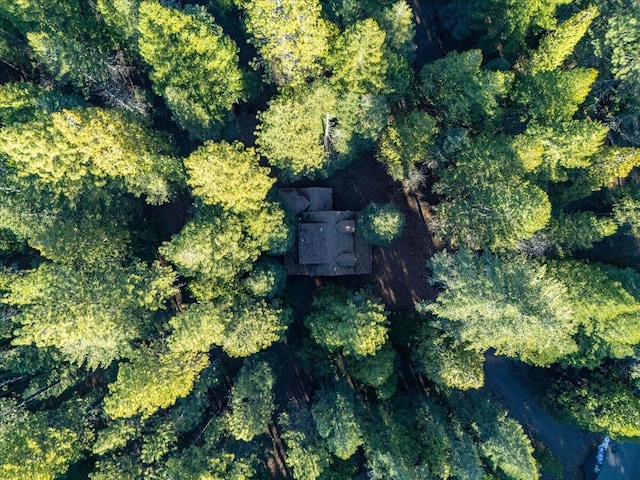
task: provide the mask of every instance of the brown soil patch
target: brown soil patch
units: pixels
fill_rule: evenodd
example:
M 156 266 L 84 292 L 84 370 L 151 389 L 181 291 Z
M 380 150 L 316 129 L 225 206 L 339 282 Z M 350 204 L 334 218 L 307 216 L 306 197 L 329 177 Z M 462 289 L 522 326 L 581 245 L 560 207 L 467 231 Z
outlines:
M 426 260 L 437 250 L 424 218 L 429 206 L 419 197 L 405 190 L 400 183 L 392 180 L 379 163 L 371 159 L 360 159 L 344 171 L 340 171 L 330 178 L 315 184 L 334 188 L 334 207 L 340 209 L 358 211 L 371 202 L 380 203 L 391 203 L 400 209 L 406 217 L 406 222 L 403 235 L 391 245 L 383 247 L 372 247 L 373 274 L 335 280 L 355 287 L 371 287 L 375 295 L 380 297 L 390 310 L 400 310 L 413 309 L 416 303 L 423 299 L 434 299 L 437 291 L 428 285 L 425 270 Z

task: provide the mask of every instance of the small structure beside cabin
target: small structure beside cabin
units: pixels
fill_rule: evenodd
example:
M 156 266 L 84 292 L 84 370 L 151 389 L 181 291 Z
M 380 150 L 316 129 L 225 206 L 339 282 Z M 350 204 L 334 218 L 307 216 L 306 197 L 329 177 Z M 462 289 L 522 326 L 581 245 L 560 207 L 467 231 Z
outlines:
M 279 191 L 281 200 L 289 210 L 296 214 L 299 221 L 297 235 L 294 246 L 285 256 L 285 267 L 288 275 L 329 276 L 364 274 L 371 273 L 371 246 L 360 239 L 356 234 L 357 212 L 333 210 L 332 188 L 309 187 L 307 188 L 284 188 Z

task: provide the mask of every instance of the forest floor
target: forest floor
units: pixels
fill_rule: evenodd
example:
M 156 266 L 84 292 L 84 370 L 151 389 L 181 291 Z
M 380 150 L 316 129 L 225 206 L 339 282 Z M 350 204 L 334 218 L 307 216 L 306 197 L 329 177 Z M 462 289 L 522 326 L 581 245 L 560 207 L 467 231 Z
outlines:
M 395 311 L 413 309 L 416 303 L 424 299 L 434 299 L 437 291 L 427 283 L 425 269 L 427 259 L 437 251 L 427 225 L 429 208 L 423 198 L 404 189 L 401 183 L 393 181 L 378 162 L 371 158 L 363 158 L 356 161 L 346 169 L 339 171 L 328 179 L 308 183 L 309 185 L 333 188 L 333 207 L 338 210 L 361 211 L 369 202 L 393 204 L 405 214 L 406 222 L 402 236 L 390 245 L 383 247 L 372 246 L 372 274 L 364 275 L 314 279 L 310 281 L 301 277 L 293 277 L 287 285 L 300 289 L 300 293 L 313 288 L 308 284 L 306 289 L 303 284 L 312 283 L 314 287 L 327 283 L 339 283 L 351 288 L 371 288 L 374 294 L 383 300 L 388 310 Z M 305 182 L 301 182 L 299 186 L 307 186 Z
M 564 474 L 562 480 L 583 480 L 582 466 L 588 458 L 601 439 L 597 434 L 587 432 L 569 424 L 559 423 L 548 414 L 540 405 L 532 388 L 534 384 L 528 371 L 529 367 L 515 360 L 489 353 L 486 357 L 485 370 L 486 387 L 495 393 L 505 408 L 509 411 L 509 415 L 521 423 L 526 431 L 533 440 L 542 443 L 562 464 L 564 468 Z M 543 479 L 554 480 L 552 476 L 543 477 Z

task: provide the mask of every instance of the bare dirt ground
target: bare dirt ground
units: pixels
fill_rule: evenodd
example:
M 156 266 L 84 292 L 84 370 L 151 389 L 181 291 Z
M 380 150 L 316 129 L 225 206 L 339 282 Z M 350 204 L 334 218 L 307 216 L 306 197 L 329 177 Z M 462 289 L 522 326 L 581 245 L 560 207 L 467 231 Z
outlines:
M 347 210 L 358 211 L 371 202 L 393 204 L 404 213 L 406 220 L 403 235 L 389 246 L 372 248 L 373 266 L 373 274 L 347 278 L 343 280 L 353 287 L 370 286 L 375 294 L 383 300 L 388 309 L 393 310 L 413 309 L 419 300 L 435 298 L 436 291 L 428 285 L 425 273 L 426 261 L 436 250 L 422 213 L 428 209 L 427 205 L 412 194 L 405 191 L 400 183 L 392 180 L 379 163 L 372 159 L 365 158 L 357 161 L 347 169 L 318 184 L 334 188 L 334 208 Z
M 508 358 L 487 353 L 485 367 L 486 387 L 494 392 L 512 417 L 521 423 L 529 436 L 545 445 L 562 463 L 564 467 L 564 476 L 562 480 L 580 480 L 584 478 L 581 468 L 588 456 L 600 439 L 597 435 L 582 430 L 572 425 L 558 423 L 539 405 L 531 388 L 532 383 L 529 378 L 527 365 Z

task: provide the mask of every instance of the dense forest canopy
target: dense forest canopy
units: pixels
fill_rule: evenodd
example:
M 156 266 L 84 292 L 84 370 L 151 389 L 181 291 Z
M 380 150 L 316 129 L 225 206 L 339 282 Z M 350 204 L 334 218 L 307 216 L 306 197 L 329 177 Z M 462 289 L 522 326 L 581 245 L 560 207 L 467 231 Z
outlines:
M 485 384 L 485 361 L 499 354 L 529 365 L 532 378 L 545 386 L 535 399 L 558 419 L 619 440 L 640 441 L 640 21 L 640 0 L 260 0 L 0 0 L 0 477 L 8 479 L 241 479 L 520 480 L 562 477 L 563 459 L 517 420 Z M 374 273 L 356 278 L 288 278 L 281 258 L 295 243 L 298 219 L 278 197 L 279 186 L 334 186 L 338 208 L 362 210 L 355 231 L 374 248 Z M 398 290 L 428 292 L 397 302 Z M 392 256 L 401 267 L 387 271 L 381 265 Z M 407 272 L 419 263 L 417 279 Z

